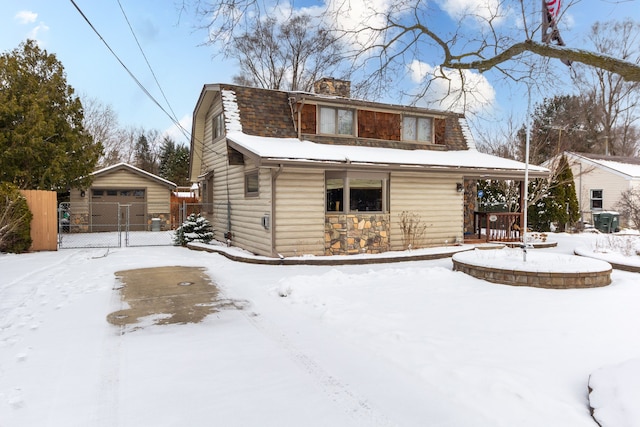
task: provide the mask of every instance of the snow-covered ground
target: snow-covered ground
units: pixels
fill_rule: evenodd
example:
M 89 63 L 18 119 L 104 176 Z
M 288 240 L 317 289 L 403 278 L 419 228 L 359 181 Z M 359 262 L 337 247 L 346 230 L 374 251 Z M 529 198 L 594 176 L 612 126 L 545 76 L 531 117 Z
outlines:
M 639 274 L 613 270 L 611 286 L 593 289 L 553 290 L 495 285 L 452 271 L 452 259 L 352 266 L 268 266 L 233 262 L 220 255 L 174 247 L 133 247 L 117 249 L 74 249 L 19 255 L 0 255 L 0 427 L 45 426 L 469 426 L 597 426 L 589 413 L 588 384 L 591 373 L 640 357 Z M 114 272 L 129 269 L 172 265 L 204 266 L 225 297 L 246 302 L 246 309 L 219 311 L 197 324 L 147 326 L 127 332 L 106 322 L 106 315 L 123 308 Z M 572 254 L 575 247 L 594 247 L 599 235 L 551 235 L 559 243 L 557 248 L 528 250 L 530 256 L 536 252 Z M 607 377 L 600 374 L 593 379 L 608 386 Z M 603 388 L 605 406 L 611 395 Z

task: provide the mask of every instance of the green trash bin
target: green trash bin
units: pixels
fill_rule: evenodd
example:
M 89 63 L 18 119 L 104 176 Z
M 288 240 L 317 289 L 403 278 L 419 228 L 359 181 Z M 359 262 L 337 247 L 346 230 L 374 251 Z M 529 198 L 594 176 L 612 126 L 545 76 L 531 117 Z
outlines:
M 604 212 L 593 213 L 594 227 L 601 232 L 606 233 L 611 233 L 619 231 L 619 212 L 603 211 Z

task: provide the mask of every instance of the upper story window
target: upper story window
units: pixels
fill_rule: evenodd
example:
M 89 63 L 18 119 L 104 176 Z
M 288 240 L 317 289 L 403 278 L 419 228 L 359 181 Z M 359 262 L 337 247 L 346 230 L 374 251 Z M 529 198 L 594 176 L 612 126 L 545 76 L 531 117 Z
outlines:
M 223 136 L 224 134 L 224 120 L 222 112 L 213 118 L 212 127 L 212 134 L 213 140 L 215 140 Z
M 433 122 L 432 118 L 427 117 L 405 116 L 404 115 L 402 125 L 402 132 L 403 140 L 423 143 L 431 143 L 433 140 Z
M 354 114 L 353 110 L 320 106 L 319 131 L 322 134 L 347 135 L 353 135 L 354 131 Z

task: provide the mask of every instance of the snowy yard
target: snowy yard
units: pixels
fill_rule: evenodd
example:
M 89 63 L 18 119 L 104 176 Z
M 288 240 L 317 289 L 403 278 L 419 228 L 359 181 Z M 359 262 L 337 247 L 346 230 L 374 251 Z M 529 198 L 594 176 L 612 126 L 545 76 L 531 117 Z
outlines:
M 595 289 L 555 290 L 504 286 L 481 281 L 452 270 L 452 259 L 353 266 L 268 266 L 233 262 L 219 255 L 176 247 L 132 247 L 113 249 L 73 249 L 21 255 L 0 255 L 0 426 L 120 426 L 446 426 L 459 427 L 534 426 L 598 426 L 588 412 L 588 376 L 602 368 L 640 357 L 639 274 L 614 269 L 610 286 Z M 105 316 L 123 308 L 114 272 L 156 266 L 203 266 L 226 298 L 247 302 L 245 310 L 223 310 L 196 324 L 153 325 L 149 319 L 142 329 L 131 331 L 108 324 Z M 599 235 L 560 235 L 550 236 L 559 243 L 557 248 L 529 250 L 569 254 L 577 247 L 594 247 Z

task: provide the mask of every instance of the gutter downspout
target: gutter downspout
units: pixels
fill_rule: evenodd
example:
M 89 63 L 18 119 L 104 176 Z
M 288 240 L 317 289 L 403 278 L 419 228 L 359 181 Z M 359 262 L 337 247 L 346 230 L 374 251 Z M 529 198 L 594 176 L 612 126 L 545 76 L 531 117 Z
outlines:
M 271 171 L 271 236 L 271 248 L 272 256 L 276 257 L 279 256 L 276 250 L 276 217 L 275 219 L 276 211 L 275 207 L 276 201 L 276 181 L 279 176 L 283 170 L 283 166 L 281 163 L 277 169 Z

